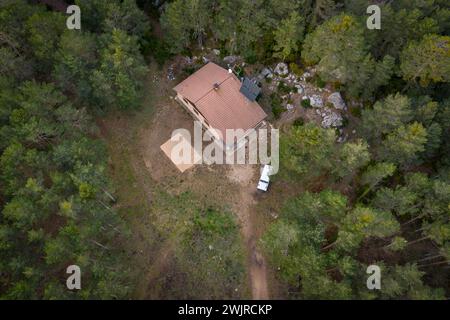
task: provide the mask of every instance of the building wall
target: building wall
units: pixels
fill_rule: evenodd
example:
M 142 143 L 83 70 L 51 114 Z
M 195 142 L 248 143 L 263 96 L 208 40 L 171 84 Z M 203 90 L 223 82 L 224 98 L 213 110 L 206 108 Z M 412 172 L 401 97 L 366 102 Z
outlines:
M 195 107 L 193 104 L 178 93 L 176 98 L 194 117 L 197 120 L 201 122 L 203 126 L 207 129 L 213 134 L 215 138 L 222 141 L 223 139 L 220 132 L 217 130 L 211 130 L 213 129 L 207 121 L 202 115 Z

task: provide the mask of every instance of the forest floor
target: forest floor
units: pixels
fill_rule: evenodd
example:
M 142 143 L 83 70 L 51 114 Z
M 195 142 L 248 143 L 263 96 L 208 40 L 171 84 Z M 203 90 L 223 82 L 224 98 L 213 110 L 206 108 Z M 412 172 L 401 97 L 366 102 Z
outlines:
M 175 255 L 180 240 L 178 236 L 180 232 L 176 227 L 164 225 L 168 223 L 155 210 L 156 195 L 159 189 L 174 195 L 189 191 L 203 202 L 227 209 L 235 215 L 240 227 L 243 251 L 245 256 L 246 276 L 238 298 L 272 299 L 270 292 L 273 286 L 275 294 L 278 285 L 273 274 L 268 273 L 267 263 L 259 245 L 259 240 L 266 227 L 273 218 L 258 204 L 260 200 L 275 197 L 257 193 L 256 186 L 259 175 L 259 166 L 245 165 L 197 165 L 183 173 L 179 172 L 175 166 L 160 149 L 160 145 L 169 139 L 174 129 L 183 128 L 193 131 L 193 119 L 173 98 L 172 88 L 180 79 L 169 81 L 165 72 L 152 63 L 146 85 L 148 91 L 142 108 L 133 112 L 117 112 L 97 120 L 103 138 L 108 146 L 110 157 L 110 172 L 117 189 L 119 213 L 129 222 L 131 233 L 129 252 L 131 269 L 134 276 L 140 279 L 134 294 L 134 298 L 171 298 L 164 295 L 160 285 Z M 199 266 L 198 272 L 208 272 Z M 226 279 L 217 279 L 217 281 L 229 281 Z M 273 192 L 285 192 L 281 189 Z M 222 298 L 237 298 L 225 296 Z

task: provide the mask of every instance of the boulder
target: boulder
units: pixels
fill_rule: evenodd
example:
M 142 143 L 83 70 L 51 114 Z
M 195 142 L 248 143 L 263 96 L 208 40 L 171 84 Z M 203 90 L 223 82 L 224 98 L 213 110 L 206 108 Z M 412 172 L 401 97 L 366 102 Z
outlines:
M 212 52 L 217 56 L 221 55 L 220 54 L 220 50 L 216 49 L 213 49 Z
M 322 108 L 323 106 L 323 102 L 322 98 L 318 95 L 312 95 L 310 98 L 311 106 L 317 108 Z
M 227 56 L 223 58 L 223 61 L 229 64 L 232 64 L 236 62 L 238 58 L 239 57 L 235 56 L 231 55 L 233 56 Z
M 298 84 L 299 85 L 295 85 L 296 90 L 297 88 L 297 93 L 299 94 L 303 94 L 304 90 L 303 86 L 302 86 Z
M 338 92 L 334 92 L 328 97 L 327 101 L 333 105 L 334 107 L 335 108 L 339 110 L 346 110 L 347 107 L 340 93 Z
M 271 71 L 267 68 L 265 68 L 256 76 L 255 80 L 258 82 L 260 82 L 265 78 L 270 76 L 268 75 L 272 75 Z

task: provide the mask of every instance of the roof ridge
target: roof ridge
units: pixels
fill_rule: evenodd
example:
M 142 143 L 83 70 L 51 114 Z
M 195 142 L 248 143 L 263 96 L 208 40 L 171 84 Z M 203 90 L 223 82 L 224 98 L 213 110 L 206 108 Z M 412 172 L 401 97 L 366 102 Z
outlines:
M 215 90 L 214 87 L 212 88 L 205 93 L 204 95 L 197 99 L 194 103 L 198 103 L 199 102 L 208 95 L 214 90 Z M 229 76 L 219 83 L 218 82 L 219 86 L 234 76 L 234 74 L 230 74 Z M 237 80 L 239 80 L 238 78 Z

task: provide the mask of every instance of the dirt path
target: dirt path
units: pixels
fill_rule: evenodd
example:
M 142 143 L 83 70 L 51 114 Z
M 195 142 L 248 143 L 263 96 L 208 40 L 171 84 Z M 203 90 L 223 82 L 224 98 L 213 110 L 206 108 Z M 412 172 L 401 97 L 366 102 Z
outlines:
M 257 213 L 253 210 L 255 203 L 254 197 L 255 187 L 255 176 L 257 172 L 257 167 L 249 165 L 235 165 L 231 167 L 228 175 L 229 179 L 239 184 L 241 188 L 240 196 L 240 201 L 234 206 L 234 210 L 237 214 L 240 221 L 242 235 L 246 246 L 248 268 L 251 285 L 252 295 L 252 299 L 259 300 L 269 299 L 267 280 L 267 267 L 264 257 L 259 250 L 257 243 L 258 235 L 253 221 L 255 217 L 253 215 Z

